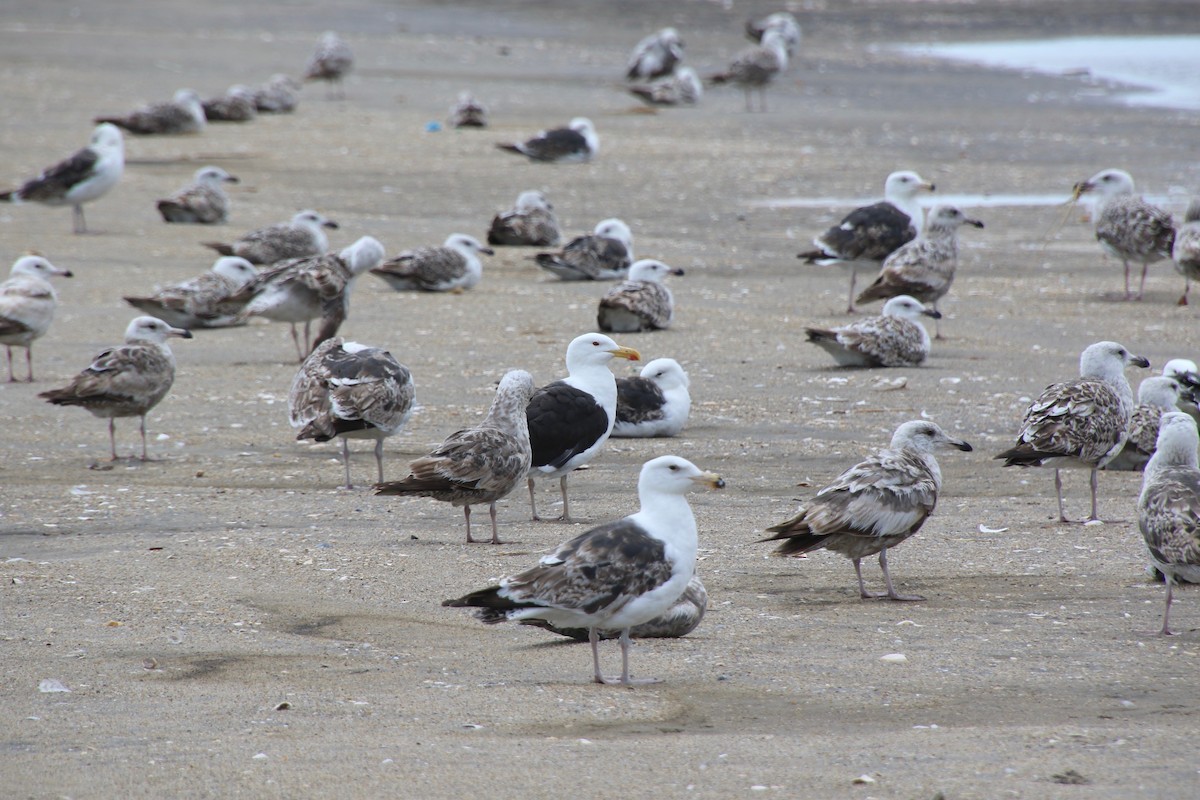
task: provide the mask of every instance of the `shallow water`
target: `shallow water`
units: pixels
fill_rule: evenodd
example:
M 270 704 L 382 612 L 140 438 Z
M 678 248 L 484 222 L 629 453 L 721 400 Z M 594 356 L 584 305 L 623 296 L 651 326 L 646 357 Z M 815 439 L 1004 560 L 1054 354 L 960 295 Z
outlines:
M 1200 63 L 1200 36 L 1133 36 L 1128 37 L 1078 37 L 1028 41 L 1007 41 L 961 44 L 937 44 L 906 46 L 899 49 L 910 54 L 971 62 L 993 67 L 1034 71 L 1045 74 L 1091 77 L 1120 87 L 1114 98 L 1127 105 L 1146 105 L 1200 111 L 1200 84 L 1194 78 Z

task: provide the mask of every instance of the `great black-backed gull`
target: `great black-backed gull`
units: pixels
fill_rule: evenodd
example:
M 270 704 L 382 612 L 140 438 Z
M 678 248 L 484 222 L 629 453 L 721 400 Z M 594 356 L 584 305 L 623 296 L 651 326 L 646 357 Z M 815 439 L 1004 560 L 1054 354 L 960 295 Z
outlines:
M 102 197 L 115 186 L 123 174 L 125 162 L 123 134 L 115 125 L 105 123 L 97 126 L 91 136 L 88 146 L 78 151 L 68 158 L 42 171 L 38 176 L 23 183 L 18 189 L 0 192 L 0 201 L 16 203 L 37 202 L 51 206 L 71 205 L 73 212 L 73 229 L 75 233 L 83 233 L 87 231 L 82 205 Z
M 1124 371 L 1129 364 L 1148 368 L 1149 360 L 1132 354 L 1120 344 L 1108 340 L 1088 346 L 1080 356 L 1080 378 L 1050 385 L 1026 410 L 1015 446 L 994 457 L 1005 460 L 1004 466 L 1053 466 L 1060 522 L 1069 522 L 1063 510 L 1061 468 L 1086 468 L 1090 470 L 1091 510 L 1089 521 L 1098 519 L 1097 490 L 1097 472 L 1120 452 L 1128 436 L 1128 423 L 1133 410 L 1133 394 Z
M 659 106 L 696 105 L 703 97 L 703 85 L 695 70 L 689 67 L 677 67 L 673 73 L 663 79 L 647 85 L 630 85 L 627 90 L 651 106 Z
M 599 302 L 597 321 L 600 330 L 607 332 L 635 332 L 668 329 L 673 322 L 674 308 L 672 293 L 663 282 L 668 275 L 684 275 L 682 268 L 672 268 L 660 261 L 652 259 L 643 259 L 631 265 L 626 281 L 608 291 Z
M 301 85 L 289 75 L 277 73 L 253 92 L 256 109 L 261 113 L 290 113 L 294 111 L 299 101 L 299 92 Z
M 479 425 L 452 433 L 443 443 L 427 455 L 412 462 L 409 476 L 400 481 L 377 484 L 376 493 L 384 495 L 416 495 L 429 497 L 463 507 L 466 524 L 466 541 L 473 544 L 470 521 L 470 505 L 488 503 L 492 529 L 491 543 L 500 545 L 496 519 L 496 502 L 512 492 L 530 468 L 531 448 L 525 408 L 535 391 L 532 376 L 523 370 L 512 370 L 503 377 L 486 417 Z
M 81 406 L 97 417 L 109 419 L 111 459 L 118 460 L 115 445 L 115 417 L 139 416 L 142 445 L 141 460 L 148 460 L 145 424 L 145 415 L 164 398 L 172 386 L 175 375 L 175 357 L 165 341 L 170 337 L 193 338 L 189 330 L 176 328 L 159 319 L 148 316 L 139 316 L 130 322 L 125 332 L 124 345 L 104 350 L 65 387 L 41 393 L 39 397 L 55 405 Z
M 11 269 L 11 276 L 0 285 L 0 343 L 5 344 L 9 382 L 16 382 L 13 367 L 12 346 L 26 348 L 27 381 L 33 383 L 31 344 L 47 332 L 53 319 L 58 303 L 57 293 L 48 279 L 53 276 L 72 277 L 72 271 L 55 266 L 42 256 L 25 256 L 16 260 Z
M 382 279 L 396 291 L 415 290 L 431 292 L 459 292 L 473 288 L 482 277 L 482 265 L 477 254 L 495 255 L 493 251 L 468 234 L 451 234 L 440 247 L 421 247 L 401 253 L 371 270 L 371 274 Z
M 1181 410 L 1178 406 L 1186 389 L 1177 379 L 1164 376 L 1156 376 L 1143 379 L 1138 388 L 1136 405 L 1130 417 L 1127 438 L 1121 451 L 1102 468 L 1108 471 L 1142 471 L 1154 453 L 1161 419 L 1165 413 Z
M 1125 288 L 1124 300 L 1142 300 L 1148 265 L 1171 256 L 1175 232 L 1170 214 L 1135 195 L 1134 182 L 1129 173 L 1118 169 L 1107 169 L 1098 173 L 1088 180 L 1075 185 L 1073 196 L 1077 199 L 1085 194 L 1095 194 L 1098 198 L 1093 214 L 1096 238 L 1106 252 L 1121 260 L 1124 266 Z M 1142 270 L 1138 293 L 1135 297 L 1130 290 L 1130 263 L 1141 264 Z
M 258 112 L 256 102 L 255 92 L 245 85 L 237 84 L 230 87 L 224 95 L 201 101 L 207 122 L 246 122 L 256 119 Z
M 461 91 L 458 96 L 455 105 L 451 108 L 450 125 L 454 128 L 487 128 L 487 108 L 481 103 L 468 91 Z
M 681 432 L 688 419 L 691 403 L 688 375 L 676 360 L 669 358 L 659 358 L 648 362 L 637 377 L 621 377 L 616 379 L 617 393 L 616 418 L 611 436 L 620 438 L 673 437 Z
M 858 295 L 855 302 L 862 303 L 908 294 L 937 310 L 939 300 L 947 294 L 954 279 L 958 261 L 957 231 L 964 224 L 979 228 L 985 227 L 983 222 L 970 218 L 954 206 L 938 205 L 927 214 L 922 235 L 901 247 L 884 260 L 880 274 L 872 284 Z M 935 324 L 935 337 L 941 339 L 940 321 Z
M 561 520 L 570 521 L 566 479 L 570 472 L 588 462 L 597 455 L 609 437 L 615 422 L 616 381 L 608 365 L 614 357 L 637 361 L 641 356 L 636 350 L 620 346 L 609 337 L 598 333 L 588 333 L 575 338 L 568 346 L 566 352 L 567 378 L 553 382 L 539 389 L 527 404 L 528 426 L 533 456 L 527 479 L 533 520 L 538 520 L 535 497 L 535 479 L 559 477 L 563 506 Z
M 1154 566 L 1165 576 L 1166 593 L 1161 634 L 1170 635 L 1169 616 L 1174 584 L 1180 581 L 1200 583 L 1200 467 L 1197 460 L 1197 451 L 1200 442 L 1195 421 L 1189 416 L 1180 412 L 1169 412 L 1162 417 L 1155 455 L 1146 466 L 1138 506 L 1139 526 Z
M 383 440 L 399 432 L 411 416 L 415 398 L 415 385 L 409 369 L 400 363 L 388 351 L 335 337 L 324 341 L 306 358 L 293 379 L 288 398 L 290 425 L 298 431 L 297 440 L 312 439 L 320 443 L 341 437 L 345 476 L 345 489 L 351 489 L 349 439 L 374 439 L 378 481 L 383 482 Z
M 683 59 L 683 43 L 676 29 L 668 26 L 648 36 L 637 43 L 632 52 L 627 63 L 626 76 L 627 80 L 651 80 L 671 74 Z
M 709 79 L 713 84 L 735 83 L 743 89 L 745 97 L 745 110 L 749 112 L 753 111 L 751 97 L 754 90 L 758 91 L 760 99 L 759 111 L 766 112 L 765 87 L 788 67 L 788 54 L 786 41 L 783 34 L 776 29 L 770 29 L 764 33 L 760 44 L 748 48 L 740 52 L 725 71 L 711 75 Z
M 772 30 L 776 31 L 783 37 L 789 57 L 794 56 L 802 39 L 802 29 L 795 17 L 789 12 L 776 12 L 758 20 L 748 19 L 745 26 L 746 35 L 753 41 L 760 42 L 767 31 Z
M 924 362 L 929 353 L 931 343 L 929 335 L 920 321 L 921 315 L 939 319 L 940 313 L 908 295 L 902 295 L 892 298 L 884 305 L 881 316 L 862 319 L 846 325 L 828 329 L 806 327 L 807 340 L 829 353 L 841 366 L 856 367 L 887 367 L 916 366 Z
M 176 92 L 171 101 L 151 104 L 122 116 L 100 117 L 95 118 L 96 123 L 111 123 L 132 133 L 142 135 L 176 135 L 201 133 L 205 128 L 207 123 L 201 99 L 195 91 L 190 89 L 181 89 Z
M 793 517 L 767 530 L 776 535 L 760 541 L 782 541 L 775 553 L 782 556 L 798 555 L 822 548 L 828 549 L 850 558 L 854 564 L 861 598 L 887 597 L 893 600 L 924 600 L 922 596 L 897 594 L 888 571 L 887 552 L 917 532 L 935 508 L 942 482 L 942 475 L 934 454 L 934 449 L 950 447 L 969 452 L 972 445 L 949 435 L 933 422 L 918 420 L 904 423 L 895 430 L 889 446 L 852 467 L 823 489 Z M 861 573 L 861 559 L 878 553 L 887 593 L 873 593 L 866 590 Z
M 561 239 L 561 232 L 551 204 L 542 192 L 528 189 L 519 195 L 512 210 L 495 215 L 491 223 L 487 238 L 488 243 L 493 245 L 532 246 L 555 246 Z
M 595 156 L 599 148 L 599 138 L 590 119 L 583 117 L 573 118 L 567 127 L 541 131 L 535 136 L 521 143 L 498 143 L 496 148 L 526 156 L 533 161 L 563 163 L 586 162 Z
M 477 608 L 476 616 L 486 624 L 533 619 L 543 620 L 559 628 L 588 628 L 593 657 L 593 679 L 598 683 L 651 683 L 654 679 L 632 679 L 629 668 L 630 630 L 666 613 L 684 593 L 694 575 L 698 542 L 696 522 L 685 494 L 694 487 L 723 488 L 725 482 L 715 474 L 702 471 L 689 461 L 675 456 L 664 456 L 645 462 L 637 484 L 641 510 L 630 516 L 592 529 L 560 545 L 554 552 L 542 557 L 536 566 L 484 589 L 444 602 L 444 606 Z M 619 678 L 605 677 L 600 669 L 598 644 L 600 630 L 621 630 L 622 671 Z
M 566 281 L 595 280 L 611 280 L 625 277 L 633 259 L 632 231 L 621 219 L 609 218 L 597 223 L 593 233 L 573 238 L 559 253 L 540 253 L 533 257 L 539 266 Z
M 196 171 L 192 182 L 167 198 L 157 201 L 158 211 L 167 223 L 223 224 L 228 220 L 229 199 L 222 187 L 222 183 L 237 183 L 239 179 L 221 168 L 214 166 L 205 166 Z
M 255 265 L 269 265 L 285 259 L 300 258 L 323 255 L 329 250 L 328 239 L 323 229 L 338 229 L 338 223 L 310 209 L 296 213 L 290 221 L 251 231 L 232 243 L 206 242 L 202 244 L 223 255 L 243 257 Z
M 335 335 L 349 313 L 349 295 L 358 277 L 381 263 L 385 253 L 383 245 L 373 237 L 364 236 L 338 254 L 330 253 L 321 256 L 285 261 L 259 273 L 253 280 L 218 306 L 224 313 L 240 310 L 243 317 L 258 316 L 275 321 L 290 323 L 292 336 L 301 363 L 318 344 Z M 311 321 L 320 318 L 322 325 L 314 339 L 309 340 Z M 304 322 L 304 345 L 300 343 L 296 327 L 299 322 Z
M 629 631 L 630 638 L 678 638 L 686 635 L 699 626 L 706 612 L 709 594 L 697 573 L 692 578 L 683 594 L 667 611 L 650 621 L 633 626 Z M 524 618 L 520 624 L 537 627 L 580 641 L 589 641 L 589 629 L 585 627 L 560 627 L 540 618 Z M 596 632 L 601 641 L 620 637 L 621 630 L 601 629 Z
M 1200 197 L 1191 200 L 1186 211 L 1183 224 L 1177 229 L 1172 250 L 1172 257 L 1177 271 L 1185 277 L 1185 291 L 1178 301 L 1178 305 L 1187 305 L 1191 282 L 1200 278 Z
M 157 317 L 176 327 L 192 330 L 196 329 L 230 327 L 244 322 L 237 313 L 222 313 L 221 304 L 253 280 L 258 274 L 253 265 L 245 259 L 234 256 L 218 257 L 209 271 L 185 282 L 157 288 L 151 296 L 126 296 L 124 301 L 147 314 Z
M 855 209 L 813 241 L 816 250 L 803 252 L 797 255 L 809 264 L 846 266 L 850 272 L 847 313 L 854 313 L 855 287 L 858 269 L 865 265 L 878 265 L 899 248 L 916 238 L 924 224 L 924 212 L 917 199 L 918 192 L 935 190 L 935 186 L 912 171 L 898 171 L 890 174 L 885 181 L 884 201 Z
M 354 67 L 354 55 L 350 47 L 336 32 L 327 31 L 321 37 L 315 50 L 307 63 L 304 75 L 305 81 L 322 80 L 329 84 L 328 97 L 344 97 L 343 80 Z

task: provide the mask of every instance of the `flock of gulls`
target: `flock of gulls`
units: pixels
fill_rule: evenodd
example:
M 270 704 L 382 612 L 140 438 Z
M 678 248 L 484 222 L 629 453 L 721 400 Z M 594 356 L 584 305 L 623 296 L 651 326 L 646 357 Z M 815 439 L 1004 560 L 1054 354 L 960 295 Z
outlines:
M 382 243 L 368 235 L 333 253 L 325 232 L 338 224 L 314 209 L 228 242 L 204 242 L 219 255 L 209 273 L 124 300 L 145 314 L 130 321 L 122 344 L 103 351 L 65 385 L 38 395 L 51 404 L 80 406 L 108 422 L 111 458 L 117 459 L 115 419 L 139 417 L 142 460 L 148 458 L 144 417 L 169 393 L 177 369 L 168 338 L 192 338 L 191 330 L 243 326 L 251 316 L 289 323 L 300 364 L 288 394 L 289 420 L 299 440 L 342 441 L 345 486 L 352 489 L 349 438 L 374 440 L 377 495 L 426 497 L 463 508 L 466 542 L 500 543 L 496 504 L 525 483 L 532 520 L 538 520 L 536 481 L 558 479 L 563 521 L 571 521 L 567 477 L 602 454 L 609 437 L 675 437 L 685 429 L 691 405 L 688 374 L 675 359 L 655 358 L 635 377 L 614 377 L 612 360 L 641 361 L 641 354 L 607 335 L 667 329 L 676 307 L 664 279 L 684 273 L 654 258 L 635 259 L 631 227 L 612 217 L 566 243 L 551 203 L 542 191 L 528 190 L 492 221 L 484 243 L 465 232 L 389 257 Z M 453 293 L 475 289 L 494 246 L 536 247 L 532 261 L 559 280 L 617 282 L 599 299 L 595 331 L 579 334 L 565 347 L 565 376 L 539 388 L 526 370 L 505 373 L 479 423 L 450 433 L 399 480 L 384 481 L 383 441 L 405 428 L 416 402 L 414 375 L 387 350 L 339 337 L 356 279 L 369 272 L 394 290 Z M 675 455 L 646 461 L 637 480 L 639 511 L 579 534 L 520 573 L 442 604 L 470 608 L 487 624 L 511 620 L 591 642 L 595 681 L 636 684 L 629 667 L 630 636 L 682 636 L 701 623 L 708 595 L 696 570 L 697 526 L 685 494 L 696 488 L 720 489 L 724 480 Z M 1061 469 L 1089 470 L 1092 520 L 1098 519 L 1098 472 L 1107 468 L 1145 471 L 1137 511 L 1152 565 L 1166 577 L 1165 635 L 1175 582 L 1200 580 L 1200 474 L 1195 397 L 1200 381 L 1196 364 L 1178 358 L 1141 384 L 1136 401 L 1124 371 L 1150 363 L 1115 342 L 1100 341 L 1083 350 L 1078 377 L 1053 384 L 1028 406 L 1012 447 L 995 456 L 1007 466 L 1054 468 L 1059 519 L 1065 523 Z M 918 196 L 936 188 L 913 171 L 897 171 L 886 177 L 882 201 L 853 210 L 797 256 L 813 266 L 843 265 L 849 272 L 848 308 L 883 300 L 882 313 L 830 328 L 807 327 L 807 338 L 843 367 L 917 367 L 929 356 L 932 340 L 921 318 L 941 319 L 938 303 L 954 285 L 959 228 L 984 226 L 950 204 L 923 209 Z M 935 509 L 943 480 L 935 451 L 973 448 L 926 419 L 900 424 L 887 445 L 845 470 L 788 519 L 767 529 L 781 557 L 828 549 L 852 560 L 861 597 L 922 600 L 898 591 L 888 570 L 887 551 L 916 534 Z M 72 207 L 75 233 L 87 231 L 82 208 L 114 188 L 124 171 L 124 135 L 196 134 L 215 121 L 247 122 L 260 113 L 289 113 L 297 107 L 299 81 L 279 74 L 257 89 L 239 85 L 208 101 L 183 88 L 170 101 L 99 119 L 87 147 L 1 196 L 0 200 Z M 1191 280 L 1200 276 L 1200 199 L 1191 205 L 1182 224 L 1136 195 L 1129 173 L 1108 168 L 1074 187 L 1073 199 L 1093 194 L 1096 239 L 1125 266 L 1125 299 L 1141 300 L 1147 265 L 1171 257 L 1187 283 L 1179 303 L 1186 303 Z M 9 380 L 15 382 L 12 347 L 26 350 L 26 381 L 33 382 L 32 345 L 49 330 L 59 298 L 50 279 L 72 275 L 38 254 L 18 258 L 0 289 L 0 341 L 6 346 Z M 637 43 L 625 69 L 630 92 L 656 106 L 699 103 L 705 83 L 684 62 L 684 43 L 675 28 L 665 28 Z M 780 12 L 746 24 L 753 42 L 706 84 L 732 83 L 744 89 L 747 112 L 796 55 L 802 32 L 793 15 Z M 204 166 L 189 184 L 156 204 L 167 223 L 218 224 L 228 220 L 229 202 L 222 185 L 239 180 L 218 166 Z M 583 163 L 599 156 L 600 140 L 591 120 L 580 117 L 521 141 L 496 146 L 534 162 Z M 325 33 L 304 71 L 304 79 L 327 81 L 331 97 L 344 98 L 343 79 L 354 66 L 353 52 L 336 33 Z M 486 128 L 486 107 L 464 92 L 451 112 L 456 126 Z M 601 672 L 598 641 L 619 637 L 623 669 L 615 678 Z M 860 561 L 877 554 L 885 592 L 868 592 Z M 472 535 L 471 507 L 488 506 L 492 536 L 481 541 Z M 866 268 L 878 276 L 856 295 L 857 274 Z M 1138 292 L 1131 291 L 1131 267 L 1142 265 Z

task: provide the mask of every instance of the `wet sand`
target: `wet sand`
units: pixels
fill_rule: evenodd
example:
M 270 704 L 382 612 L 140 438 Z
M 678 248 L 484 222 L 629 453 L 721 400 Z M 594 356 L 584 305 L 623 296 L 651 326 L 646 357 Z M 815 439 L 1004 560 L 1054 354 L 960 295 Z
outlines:
M 0 22 L 5 109 L 0 128 L 6 185 L 81 147 L 94 115 L 124 111 L 189 85 L 205 96 L 302 67 L 321 30 L 341 30 L 360 59 L 340 102 L 309 86 L 297 114 L 211 128 L 200 137 L 130 139 L 122 184 L 85 210 L 94 235 L 70 236 L 70 210 L 0 206 L 0 254 L 10 261 L 29 248 L 72 270 L 54 327 L 34 348 L 37 384 L 0 385 L 6 436 L 0 528 L 0 653 L 7 722 L 0 737 L 5 794 L 15 797 L 625 796 L 931 798 L 1181 797 L 1196 785 L 1195 673 L 1200 646 L 1200 594 L 1177 592 L 1174 639 L 1157 638 L 1163 587 L 1146 579 L 1134 508 L 1141 475 L 1101 474 L 1103 526 L 1057 525 L 1050 471 L 1003 469 L 990 457 L 1010 444 L 1025 404 L 1048 383 L 1075 375 L 1080 349 L 1099 339 L 1116 339 L 1154 363 L 1197 354 L 1196 309 L 1175 306 L 1183 282 L 1165 261 L 1152 266 L 1144 303 L 1115 302 L 1122 267 L 1101 255 L 1088 225 L 1054 207 L 979 208 L 987 229 L 963 231 L 959 279 L 942 305 L 945 336 L 923 368 L 844 372 L 804 341 L 803 326 L 843 322 L 845 274 L 802 267 L 794 256 L 847 209 L 769 209 L 772 198 L 875 196 L 890 170 L 915 168 L 947 193 L 1057 194 L 1108 165 L 1123 167 L 1178 215 L 1200 185 L 1198 114 L 1118 105 L 1084 81 L 901 59 L 873 45 L 1052 34 L 1186 32 L 1200 27 L 1189 3 L 1022 3 L 841 5 L 799 14 L 806 36 L 796 65 L 768 92 L 769 114 L 744 114 L 738 90 L 712 89 L 698 108 L 645 114 L 618 84 L 629 47 L 651 29 L 676 24 L 700 73 L 721 67 L 743 45 L 741 22 L 773 4 L 518 4 L 436 5 L 167 3 L 9 4 Z M 120 297 L 198 274 L 212 263 L 199 241 L 228 239 L 311 206 L 340 221 L 333 247 L 376 235 L 392 254 L 460 232 L 482 235 L 492 215 L 529 187 L 546 191 L 569 235 L 616 215 L 634 228 L 636 252 L 688 270 L 672 283 L 679 308 L 671 331 L 615 337 L 647 357 L 676 357 L 692 375 L 693 419 L 678 440 L 616 440 L 570 484 L 578 524 L 531 523 L 523 490 L 499 504 L 505 546 L 465 545 L 459 509 L 341 489 L 340 446 L 295 443 L 285 412 L 293 352 L 286 325 L 255 324 L 171 342 L 180 364 L 174 391 L 148 418 L 154 461 L 108 463 L 106 422 L 37 400 L 118 339 L 134 312 Z M 566 537 L 634 510 L 639 464 L 672 452 L 726 477 L 725 491 L 693 496 L 710 607 L 702 626 L 683 640 L 638 642 L 632 668 L 665 682 L 632 690 L 591 685 L 588 649 L 527 627 L 488 628 L 439 602 L 519 569 Z M 562 375 L 565 342 L 593 327 L 602 285 L 556 283 L 512 247 L 485 261 L 482 285 L 456 297 L 396 294 L 368 275 L 358 284 L 344 335 L 389 349 L 415 373 L 420 411 L 386 446 L 386 477 L 485 411 L 496 379 L 519 366 L 543 383 Z M 977 448 L 941 457 L 946 484 L 936 515 L 889 559 L 900 589 L 930 598 L 914 605 L 860 601 L 849 562 L 827 552 L 784 562 L 753 541 L 905 421 L 925 414 Z M 208 162 L 241 176 L 227 226 L 165 226 L 153 207 Z M 603 140 L 591 165 L 534 165 L 493 148 L 585 113 Z M 466 87 L 492 108 L 489 130 L 425 132 Z M 1068 514 L 1087 512 L 1087 473 L 1066 472 Z M 368 445 L 353 443 L 356 483 L 375 478 Z M 137 421 L 118 421 L 118 446 L 134 448 Z M 551 511 L 558 491 L 543 480 L 538 502 Z M 71 693 L 38 692 L 44 679 L 59 680 Z M 619 650 L 608 642 L 601 655 L 614 670 Z

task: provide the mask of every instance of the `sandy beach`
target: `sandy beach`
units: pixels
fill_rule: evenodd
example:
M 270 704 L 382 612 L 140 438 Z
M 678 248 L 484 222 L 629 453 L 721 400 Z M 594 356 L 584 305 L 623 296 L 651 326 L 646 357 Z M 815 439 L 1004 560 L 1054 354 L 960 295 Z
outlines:
M 844 323 L 846 274 L 804 265 L 794 256 L 849 209 L 781 207 L 788 198 L 876 198 L 889 171 L 913 168 L 949 195 L 1061 195 L 1104 167 L 1122 167 L 1178 218 L 1200 185 L 1200 113 L 1121 105 L 1116 89 L 1089 81 L 902 57 L 887 45 L 1093 34 L 1200 33 L 1192 2 L 796 3 L 805 38 L 791 69 L 767 91 L 768 113 L 745 113 L 739 89 L 712 87 L 698 107 L 649 112 L 621 88 L 625 59 L 637 39 L 668 24 L 682 31 L 688 63 L 706 75 L 746 46 L 744 20 L 778 9 L 769 2 L 592 3 L 112 2 L 73 5 L 15 0 L 0 13 L 3 189 L 84 146 L 96 115 L 125 112 L 189 86 L 205 97 L 282 72 L 299 74 L 322 31 L 339 30 L 358 55 L 341 100 L 310 84 L 297 111 L 182 137 L 128 137 L 123 181 L 85 211 L 91 234 L 71 235 L 70 209 L 0 205 L 0 260 L 35 250 L 76 275 L 56 283 L 62 307 L 33 352 L 37 383 L 0 384 L 5 433 L 0 510 L 0 793 L 7 797 L 820 798 L 1179 798 L 1195 792 L 1200 590 L 1177 591 L 1171 638 L 1158 637 L 1164 588 L 1147 577 L 1135 506 L 1141 474 L 1101 473 L 1101 525 L 1058 524 L 1052 470 L 1005 469 L 991 457 L 1012 444 L 1024 407 L 1050 382 L 1075 377 L 1081 349 L 1111 339 L 1150 359 L 1153 369 L 1128 371 L 1133 385 L 1172 358 L 1200 355 L 1196 308 L 1175 305 L 1184 283 L 1166 260 L 1151 266 L 1144 302 L 1120 302 L 1121 264 L 1103 255 L 1079 209 L 1043 206 L 970 207 L 987 228 L 961 231 L 959 270 L 930 359 L 920 368 L 844 371 L 804 338 L 803 326 Z M 121 298 L 202 273 L 213 261 L 201 241 L 224 241 L 311 207 L 338 221 L 334 249 L 372 234 L 393 254 L 461 232 L 483 237 L 492 216 L 528 188 L 547 193 L 569 237 L 615 215 L 633 228 L 635 253 L 687 270 L 671 282 L 678 309 L 671 330 L 613 337 L 649 358 L 675 357 L 691 375 L 692 419 L 679 439 L 615 440 L 570 483 L 575 524 L 532 522 L 523 488 L 499 503 L 502 546 L 464 544 L 461 510 L 431 500 L 374 497 L 370 445 L 352 441 L 354 490 L 341 489 L 340 444 L 297 443 L 287 421 L 287 392 L 296 367 L 287 325 L 258 323 L 171 340 L 179 369 L 172 393 L 147 417 L 152 461 L 109 461 L 106 421 L 38 400 L 119 340 L 134 312 Z M 669 452 L 724 476 L 725 490 L 691 495 L 710 606 L 701 627 L 683 639 L 636 642 L 633 670 L 664 682 L 630 689 L 592 684 L 589 648 L 530 627 L 487 627 L 441 602 L 528 566 L 563 539 L 636 510 L 639 465 Z M 609 284 L 556 282 L 530 260 L 534 248 L 499 248 L 475 290 L 449 296 L 393 292 L 371 275 L 359 280 L 343 335 L 390 351 L 414 373 L 419 409 L 385 448 L 385 477 L 395 479 L 448 433 L 480 420 L 504 371 L 527 368 L 541 384 L 563 376 L 565 344 L 596 326 L 596 303 Z M 940 455 L 945 486 L 935 515 L 889 558 L 899 589 L 929 598 L 920 604 L 860 601 L 849 561 L 827 551 L 784 561 L 755 540 L 908 420 L 927 416 L 976 449 Z M 240 177 L 227 225 L 164 225 L 153 205 L 211 162 Z M 582 115 L 594 120 L 602 150 L 588 165 L 537 165 L 494 148 Z M 447 130 L 449 107 L 465 88 L 490 107 L 490 128 Z M 1087 472 L 1065 471 L 1067 514 L 1087 515 Z M 121 453 L 139 447 L 136 418 L 116 422 Z M 539 508 L 558 513 L 556 481 L 539 482 Z M 609 641 L 600 654 L 616 670 L 620 651 Z M 867 560 L 868 585 L 882 588 L 877 563 Z

